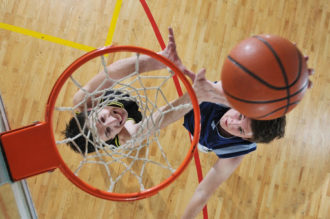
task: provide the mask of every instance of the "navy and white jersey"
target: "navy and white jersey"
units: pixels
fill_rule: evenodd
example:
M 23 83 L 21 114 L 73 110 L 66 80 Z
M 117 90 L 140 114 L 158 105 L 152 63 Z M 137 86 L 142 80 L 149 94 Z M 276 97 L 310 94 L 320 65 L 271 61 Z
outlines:
M 208 102 L 204 102 L 198 106 L 200 106 L 201 118 L 201 130 L 199 143 L 208 151 L 213 151 L 218 157 L 223 158 L 230 158 L 246 154 L 256 150 L 256 143 L 247 141 L 239 137 L 232 137 L 228 138 L 221 136 L 218 130 L 217 125 L 220 119 L 230 108 L 217 104 Z M 194 118 L 193 111 L 191 111 L 185 115 L 184 120 L 184 127 L 194 136 Z

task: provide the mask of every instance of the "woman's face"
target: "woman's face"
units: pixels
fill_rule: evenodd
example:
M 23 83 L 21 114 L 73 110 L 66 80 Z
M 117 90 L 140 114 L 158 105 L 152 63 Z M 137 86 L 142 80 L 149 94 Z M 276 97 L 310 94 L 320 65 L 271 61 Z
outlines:
M 125 109 L 111 106 L 105 106 L 105 107 L 101 109 L 101 110 L 94 114 L 95 118 L 90 120 L 94 121 L 97 133 L 99 136 L 103 141 L 107 141 L 111 139 L 114 139 L 115 137 L 123 128 L 127 119 L 128 114 L 126 110 Z
M 230 109 L 224 114 L 220 120 L 220 126 L 227 132 L 232 135 L 240 137 L 246 139 L 252 138 L 253 136 L 252 130 L 251 127 L 251 119 L 246 117 L 234 109 Z

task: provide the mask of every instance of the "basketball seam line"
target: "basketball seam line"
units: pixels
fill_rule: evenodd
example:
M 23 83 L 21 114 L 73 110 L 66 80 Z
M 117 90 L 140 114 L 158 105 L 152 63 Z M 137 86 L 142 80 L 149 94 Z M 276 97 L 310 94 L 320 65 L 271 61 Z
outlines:
M 290 88 L 297 83 L 301 76 L 302 68 L 302 56 L 298 49 L 296 47 L 296 50 L 298 58 L 298 73 L 296 79 L 292 82 L 293 83 L 289 85 L 289 89 Z
M 280 101 L 287 99 L 286 97 L 279 98 L 279 99 L 264 101 L 253 101 L 242 99 L 232 95 L 229 93 L 224 89 L 223 88 L 224 93 L 230 97 L 239 101 L 252 104 L 265 104 L 272 103 Z M 303 91 L 303 90 L 307 88 L 308 84 L 308 81 L 303 87 L 296 92 L 290 95 L 289 98 L 291 98 Z
M 231 62 L 248 74 L 266 86 L 267 86 L 273 89 L 278 90 L 282 90 L 290 88 L 297 83 L 297 82 L 300 78 L 302 66 L 302 63 L 301 56 L 298 50 L 297 49 L 299 63 L 298 64 L 298 74 L 296 78 L 290 85 L 283 87 L 277 87 L 270 84 L 256 75 L 251 71 L 245 67 L 232 57 L 230 56 L 227 57 Z
M 254 78 L 263 84 L 271 88 L 276 90 L 280 90 L 287 89 L 287 87 L 276 87 L 270 84 L 262 79 L 256 75 L 251 71 L 237 61 L 233 58 L 230 56 L 226 57 L 234 64 Z
M 283 106 L 269 113 L 262 116 L 256 117 L 256 119 L 261 119 L 270 115 L 282 109 L 287 107 L 287 105 L 286 105 L 284 106 Z M 297 101 L 290 103 L 289 106 L 298 104 L 300 101 L 301 100 L 297 100 Z M 284 115 L 283 113 L 282 117 Z
M 286 87 L 287 99 L 287 106 L 284 113 L 285 114 L 288 110 L 290 103 L 290 89 L 288 87 L 288 80 L 286 72 L 284 67 L 281 61 L 276 52 L 273 48 L 266 40 L 259 36 L 253 36 L 257 39 L 263 43 L 272 53 L 275 57 L 281 69 L 282 74 L 287 88 Z

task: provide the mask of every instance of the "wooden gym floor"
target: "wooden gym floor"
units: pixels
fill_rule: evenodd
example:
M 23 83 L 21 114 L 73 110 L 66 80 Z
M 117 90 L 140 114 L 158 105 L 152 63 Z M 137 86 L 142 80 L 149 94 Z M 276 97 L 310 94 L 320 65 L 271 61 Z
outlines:
M 211 80 L 219 80 L 222 64 L 229 50 L 239 41 L 254 34 L 267 33 L 280 35 L 294 41 L 304 54 L 309 55 L 309 66 L 315 68 L 315 75 L 311 78 L 314 85 L 294 111 L 289 114 L 285 138 L 266 145 L 259 145 L 258 150 L 245 157 L 241 165 L 227 181 L 220 186 L 207 204 L 209 218 L 233 219 L 276 218 L 312 218 L 325 219 L 330 217 L 330 134 L 329 130 L 330 118 L 330 0 L 231 0 L 192 0 L 174 1 L 148 0 L 147 2 L 164 38 L 167 39 L 167 27 L 172 26 L 175 32 L 178 51 L 185 65 L 195 71 L 203 67 L 207 68 L 207 77 Z M 110 0 L 71 0 L 63 1 L 41 0 L 0 0 L 0 89 L 6 108 L 11 129 L 30 124 L 35 121 L 44 121 L 45 105 L 52 86 L 57 78 L 70 63 L 87 51 L 110 43 L 122 45 L 127 44 L 141 46 L 156 51 L 160 48 L 151 26 L 139 1 L 127 0 L 122 1 Z M 58 170 L 27 179 L 39 218 L 180 218 L 198 183 L 194 163 L 192 161 L 185 172 L 172 184 L 151 198 L 132 202 L 115 202 L 99 199 L 83 192 L 68 181 Z M 203 172 L 205 175 L 217 158 L 212 154 L 200 154 Z M 0 218 L 16 218 L 11 207 L 1 206 Z M 178 132 L 186 133 L 182 127 Z M 197 218 L 203 218 L 202 212 Z M 0 201 L 7 198 L 2 196 Z

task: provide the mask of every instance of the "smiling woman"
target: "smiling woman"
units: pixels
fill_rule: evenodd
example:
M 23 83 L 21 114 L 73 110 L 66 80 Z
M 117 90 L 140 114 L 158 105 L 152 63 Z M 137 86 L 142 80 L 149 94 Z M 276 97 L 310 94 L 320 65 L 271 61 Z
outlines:
M 77 116 L 79 123 L 79 125 L 76 121 L 74 116 L 67 125 L 64 133 L 66 138 L 72 138 L 80 134 L 79 126 L 82 127 L 87 119 L 87 129 L 84 131 L 86 136 L 91 128 L 102 141 L 109 145 L 113 145 L 117 147 L 129 140 L 134 130 L 134 124 L 139 123 L 142 119 L 142 114 L 139 110 L 139 107 L 134 99 L 129 96 L 129 94 L 123 94 L 123 92 L 118 91 L 108 90 L 104 95 L 100 103 L 100 107 L 96 110 L 88 109 L 87 118 L 83 112 L 77 112 L 76 118 Z M 94 141 L 93 136 L 91 134 L 88 140 L 82 136 L 75 138 L 74 142 L 70 141 L 68 143 L 73 150 L 77 152 L 85 152 L 90 153 L 95 151 L 95 147 L 92 142 Z

